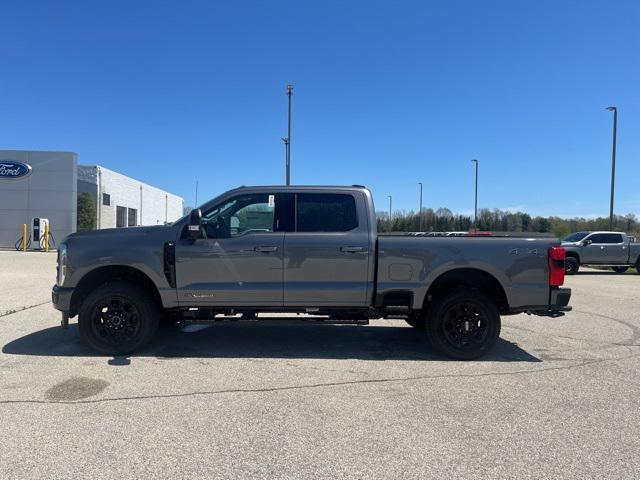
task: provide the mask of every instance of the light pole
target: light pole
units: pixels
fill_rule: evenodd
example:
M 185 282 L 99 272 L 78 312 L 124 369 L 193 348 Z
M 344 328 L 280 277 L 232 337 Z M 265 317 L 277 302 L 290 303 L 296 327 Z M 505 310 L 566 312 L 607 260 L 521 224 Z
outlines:
M 392 210 L 392 196 L 390 195 L 388 195 L 389 201 L 389 223 L 391 226 Z
M 282 139 L 285 144 L 285 150 L 286 178 L 286 185 L 289 186 L 290 184 L 290 179 L 291 139 L 291 111 L 293 88 L 293 84 L 287 85 L 288 107 L 288 130 L 287 137 Z
M 477 230 L 477 215 L 478 193 L 478 165 L 479 163 L 477 159 L 470 160 L 475 163 L 475 194 L 474 215 L 474 226 Z
M 420 186 L 419 203 L 419 232 L 422 232 L 422 215 L 423 195 L 423 184 L 422 182 L 418 182 L 419 188 Z
M 606 108 L 606 110 L 613 112 L 613 128 L 612 151 L 612 159 L 611 182 L 610 208 L 609 231 L 613 230 L 613 220 L 614 198 L 615 176 L 616 154 L 617 132 L 617 109 L 614 105 Z

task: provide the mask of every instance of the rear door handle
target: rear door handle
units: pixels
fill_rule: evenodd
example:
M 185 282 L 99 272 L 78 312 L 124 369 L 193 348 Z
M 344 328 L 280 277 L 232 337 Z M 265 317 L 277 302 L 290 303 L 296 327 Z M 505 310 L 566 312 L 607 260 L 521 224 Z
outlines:
M 365 247 L 351 246 L 345 246 L 340 248 L 341 253 L 342 252 L 349 253 L 356 253 L 365 252 L 366 254 L 366 250 L 363 248 Z
M 254 251 L 259 252 L 268 253 L 272 252 L 276 252 L 278 249 L 278 247 L 276 246 L 256 246 L 255 248 L 254 246 Z

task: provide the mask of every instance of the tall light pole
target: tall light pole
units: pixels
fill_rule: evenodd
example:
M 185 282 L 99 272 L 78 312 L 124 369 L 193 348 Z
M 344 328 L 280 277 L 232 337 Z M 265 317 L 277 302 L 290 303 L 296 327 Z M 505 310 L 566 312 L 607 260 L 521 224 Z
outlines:
M 291 108 L 292 104 L 293 84 L 287 85 L 288 107 L 288 130 L 287 137 L 282 139 L 285 144 L 285 150 L 286 178 L 286 186 L 290 185 L 290 176 L 291 144 Z
M 423 195 L 423 184 L 422 182 L 418 182 L 419 188 L 420 186 L 419 203 L 419 232 L 422 232 L 422 215 Z
M 475 194 L 474 215 L 474 226 L 477 230 L 477 218 L 478 190 L 478 165 L 479 163 L 477 159 L 470 160 L 475 163 Z
M 611 181 L 610 208 L 609 230 L 611 231 L 613 228 L 613 220 L 614 198 L 615 176 L 616 154 L 617 132 L 617 109 L 614 105 L 606 108 L 606 110 L 613 112 L 613 128 L 612 151 L 612 158 Z
M 392 196 L 390 195 L 388 195 L 389 201 L 389 224 L 391 223 L 392 213 Z

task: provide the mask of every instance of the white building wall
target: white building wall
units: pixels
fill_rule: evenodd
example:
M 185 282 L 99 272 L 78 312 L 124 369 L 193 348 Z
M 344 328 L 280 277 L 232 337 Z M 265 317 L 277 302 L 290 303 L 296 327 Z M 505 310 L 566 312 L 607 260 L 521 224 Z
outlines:
M 183 216 L 183 199 L 180 197 L 100 166 L 78 166 L 78 177 L 88 182 L 92 178 L 98 185 L 98 201 L 97 224 L 99 228 L 113 228 L 117 226 L 116 219 L 118 206 L 136 210 L 136 225 L 159 225 L 174 221 Z M 110 198 L 110 205 L 103 205 L 103 194 L 108 194 Z
M 12 247 L 21 235 L 22 224 L 27 224 L 30 235 L 32 218 L 37 217 L 48 218 L 50 222 L 50 231 L 57 246 L 66 236 L 76 231 L 76 193 L 77 185 L 76 174 L 77 154 L 70 152 L 33 151 L 0 150 L 0 161 L 17 161 L 31 165 L 32 173 L 25 178 L 0 180 L 0 247 Z

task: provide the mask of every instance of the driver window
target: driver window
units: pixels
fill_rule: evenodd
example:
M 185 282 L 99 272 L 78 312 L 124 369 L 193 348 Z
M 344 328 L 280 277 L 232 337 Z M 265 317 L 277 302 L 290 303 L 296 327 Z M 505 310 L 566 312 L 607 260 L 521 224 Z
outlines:
M 273 232 L 275 204 L 274 195 L 264 194 L 251 194 L 236 197 L 214 208 L 203 215 L 202 224 L 208 238 L 228 238 L 253 233 Z
M 616 237 L 616 235 L 606 234 L 595 234 L 588 238 L 593 241 L 591 242 L 595 244 L 600 244 L 617 243 L 617 239 L 616 238 L 615 242 L 613 237 Z

